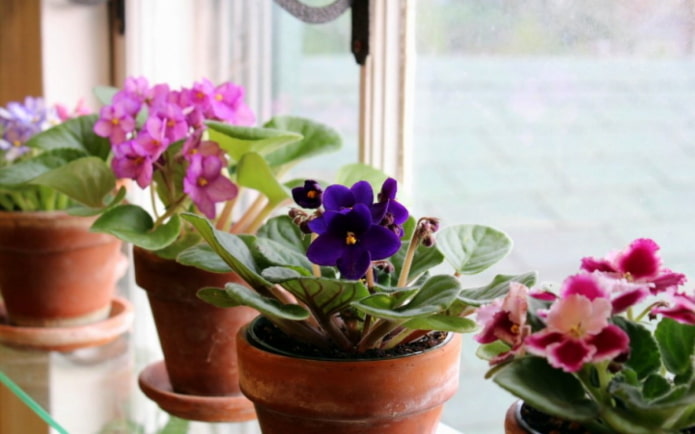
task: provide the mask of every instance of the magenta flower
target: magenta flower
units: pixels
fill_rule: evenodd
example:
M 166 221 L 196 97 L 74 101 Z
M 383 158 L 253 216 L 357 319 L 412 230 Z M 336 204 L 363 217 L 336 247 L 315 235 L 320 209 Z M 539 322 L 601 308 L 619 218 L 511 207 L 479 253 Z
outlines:
M 525 285 L 517 282 L 511 282 L 508 293 L 503 300 L 497 300 L 491 304 L 481 307 L 477 311 L 477 321 L 483 325 L 483 330 L 474 338 L 481 344 L 491 343 L 499 340 L 511 346 L 510 350 L 500 353 L 489 362 L 492 365 L 501 363 L 523 352 L 524 339 L 530 334 L 531 328 L 526 322 L 528 307 L 527 297 L 529 290 Z
M 624 278 L 632 282 L 649 283 L 651 292 L 655 294 L 663 291 L 675 289 L 686 281 L 686 275 L 679 273 L 675 273 L 668 269 L 662 267 L 662 262 L 658 253 L 659 247 L 657 243 L 650 239 L 643 238 L 633 241 L 625 250 L 612 253 L 601 259 L 587 257 L 582 259 L 581 268 L 590 272 L 597 271 Z
M 127 178 L 134 179 L 141 188 L 145 188 L 151 184 L 153 173 L 153 161 L 149 153 L 135 140 L 122 142 L 112 146 L 114 156 L 111 163 L 114 174 L 119 178 Z
M 166 127 L 164 121 L 156 117 L 149 117 L 143 128 L 135 139 L 140 146 L 141 152 L 147 155 L 151 161 L 156 161 L 166 150 L 170 143 L 169 139 L 166 136 Z
M 559 296 L 564 297 L 575 294 L 582 295 L 593 301 L 595 299 L 600 297 L 610 299 L 614 314 L 626 311 L 630 307 L 645 299 L 649 294 L 649 289 L 648 285 L 641 283 L 630 282 L 625 279 L 614 277 L 600 273 L 582 273 L 568 277 L 564 282 Z
M 210 99 L 210 107 L 214 115 L 217 119 L 237 125 L 245 125 L 249 126 L 255 124 L 255 117 L 253 113 L 244 101 L 244 91 L 242 87 L 229 82 L 225 82 L 214 89 Z
M 163 133 L 168 142 L 174 142 L 186 138 L 189 132 L 189 126 L 187 122 L 182 109 L 178 106 L 172 103 L 167 102 L 158 106 L 156 111 L 150 119 L 160 119 L 162 123 Z
M 603 297 L 597 297 L 592 300 L 583 295 L 572 294 L 557 300 L 551 307 L 547 316 L 546 328 L 527 337 L 525 343 L 528 352 L 540 356 L 546 357 L 551 365 L 567 372 L 577 372 L 585 363 L 589 363 L 612 359 L 629 349 L 629 338 L 623 330 L 609 322 L 612 310 L 611 302 Z
M 203 155 L 201 152 L 193 155 L 189 159 L 190 163 L 183 181 L 184 192 L 189 195 L 196 206 L 206 217 L 212 219 L 216 216 L 215 204 L 235 198 L 238 193 L 238 187 L 222 174 L 225 162 L 216 155 Z
M 134 131 L 135 127 L 135 121 L 129 112 L 127 112 L 124 105 L 118 104 L 108 105 L 101 108 L 100 112 L 100 116 L 94 126 L 94 132 L 100 136 L 109 138 L 112 144 L 118 144 L 126 141 L 130 133 Z
M 684 293 L 674 293 L 671 297 L 673 302 L 670 306 L 653 308 L 651 312 L 653 314 L 659 314 L 684 324 L 695 325 L 695 297 Z

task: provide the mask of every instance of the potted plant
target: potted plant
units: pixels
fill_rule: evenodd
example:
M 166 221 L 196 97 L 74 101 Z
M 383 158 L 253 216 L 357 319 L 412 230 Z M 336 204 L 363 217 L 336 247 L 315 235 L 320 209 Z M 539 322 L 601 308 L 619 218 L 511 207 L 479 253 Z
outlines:
M 659 254 L 659 247 L 652 239 L 637 239 L 624 249 L 600 258 L 587 257 L 582 259 L 580 271 L 566 278 L 558 288 L 529 288 L 515 282 L 504 300 L 480 308 L 478 316 L 484 327 L 476 339 L 482 343 L 479 354 L 489 360 L 492 366 L 487 375 L 497 384 L 522 400 L 509 410 L 507 424 L 511 427 L 519 418 L 531 427 L 517 432 L 550 432 L 536 421 L 547 421 L 550 415 L 563 424 L 553 432 L 631 433 L 691 433 L 695 424 L 695 384 L 693 372 L 693 358 L 695 351 L 695 298 L 691 292 L 680 289 L 687 278 L 664 267 Z
M 201 288 L 198 297 L 219 307 L 252 306 L 263 315 L 238 333 L 238 351 L 241 391 L 253 401 L 263 433 L 434 433 L 444 402 L 453 395 L 458 385 L 460 333 L 475 330 L 475 322 L 467 317 L 479 305 L 504 294 L 510 281 L 534 282 L 533 273 L 519 276 L 497 275 L 488 286 L 463 290 L 458 277 L 484 271 L 510 252 L 511 240 L 503 233 L 488 226 L 458 225 L 439 229 L 438 219 L 427 217 L 416 221 L 396 198 L 397 182 L 387 177 L 375 198 L 372 184 L 364 180 L 329 185 L 325 190 L 314 180 L 293 189 L 293 198 L 304 209 L 293 208 L 288 216 L 278 216 L 268 221 L 255 237 L 240 237 L 218 230 L 206 220 L 191 214 L 183 216 L 193 223 L 210 245 L 193 247 L 182 254 L 191 263 L 235 270 L 248 285 L 229 282 L 222 288 Z M 434 274 L 429 271 L 447 258 L 454 274 Z
M 140 386 L 147 395 L 172 414 L 189 419 L 209 421 L 236 421 L 254 418 L 253 407 L 239 392 L 236 368 L 235 331 L 258 314 L 252 308 L 220 309 L 196 298 L 196 292 L 200 287 L 221 285 L 231 280 L 243 283 L 231 269 L 218 272 L 177 261 L 181 251 L 200 242 L 200 237 L 190 224 L 180 218 L 182 212 L 193 212 L 223 231 L 244 234 L 253 234 L 273 211 L 287 202 L 291 193 L 281 180 L 295 164 L 307 158 L 340 148 L 340 138 L 332 129 L 307 119 L 286 116 L 273 118 L 260 127 L 252 126 L 256 120 L 245 102 L 243 88 L 230 82 L 215 85 L 205 78 L 189 86 L 174 89 L 164 83 L 151 84 L 143 77 L 129 77 L 121 89 L 99 88 L 106 103 L 93 127 L 95 132 L 110 141 L 113 153 L 111 167 L 117 177 L 132 179 L 140 188 L 149 188 L 151 204 L 113 203 L 104 209 L 92 229 L 113 235 L 132 244 L 136 284 L 146 290 L 165 360 L 150 365 L 140 374 Z
M 109 143 L 91 132 L 91 126 L 97 116 L 86 114 L 80 106 L 72 113 L 59 106 L 49 106 L 40 98 L 27 97 L 24 102 L 12 102 L 0 109 L 0 255 L 0 288 L 8 323 L 21 328 L 13 331 L 42 348 L 52 349 L 53 340 L 42 341 L 48 331 L 33 330 L 33 328 L 76 327 L 104 320 L 110 315 L 115 302 L 121 313 L 128 311 L 125 300 L 115 297 L 116 282 L 125 272 L 126 260 L 121 251 L 121 242 L 114 237 L 88 231 L 95 218 L 88 216 L 91 208 L 101 208 L 115 190 L 115 178 L 104 165 L 109 153 Z M 71 336 L 81 342 L 64 341 L 62 347 L 94 343 L 76 330 L 63 330 L 62 337 Z

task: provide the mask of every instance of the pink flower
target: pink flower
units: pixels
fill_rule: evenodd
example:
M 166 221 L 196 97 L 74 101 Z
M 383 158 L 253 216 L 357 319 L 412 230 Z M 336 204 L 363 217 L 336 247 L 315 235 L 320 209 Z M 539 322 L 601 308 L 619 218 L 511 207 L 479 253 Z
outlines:
M 672 295 L 673 303 L 671 306 L 665 307 L 657 307 L 650 312 L 653 314 L 659 314 L 684 324 L 695 325 L 695 297 L 682 293 L 676 293 Z
M 142 188 L 149 186 L 152 180 L 153 172 L 153 163 L 152 159 L 147 151 L 143 149 L 137 141 L 133 140 L 117 144 L 112 147 L 114 155 L 111 165 L 114 173 L 118 178 L 128 178 L 135 179 L 138 185 Z
M 595 272 L 590 274 L 586 273 L 581 273 L 567 278 L 564 282 L 559 296 L 564 297 L 575 294 L 582 295 L 591 300 L 601 297 L 611 299 L 612 313 L 614 314 L 622 312 L 646 298 L 649 294 L 649 288 L 646 284 L 630 282 L 624 279 L 614 277 L 613 276 Z
M 122 143 L 127 140 L 127 135 L 135 130 L 135 121 L 132 116 L 128 113 L 122 105 L 118 104 L 103 106 L 100 111 L 100 116 L 94 126 L 94 132 L 101 137 L 108 137 L 112 144 Z
M 649 284 L 652 294 L 674 289 L 686 282 L 686 275 L 679 273 L 675 273 L 668 269 L 662 267 L 662 262 L 658 253 L 659 247 L 657 243 L 650 239 L 643 238 L 633 241 L 624 251 L 614 252 L 601 259 L 587 257 L 582 259 L 581 268 L 590 272 L 597 271 L 626 279 L 629 281 Z
M 183 183 L 184 192 L 188 194 L 201 212 L 210 219 L 214 219 L 216 212 L 215 207 L 215 203 L 233 199 L 238 194 L 238 187 L 222 174 L 222 170 L 225 162 L 216 155 L 205 155 L 201 153 L 195 153 L 189 158 L 190 163 L 185 176 Z
M 612 307 L 610 301 L 603 297 L 597 297 L 592 300 L 586 296 L 578 294 L 571 294 L 559 299 L 551 306 L 547 316 L 547 327 L 542 330 L 527 337 L 525 341 L 525 345 L 528 352 L 541 356 L 546 357 L 551 365 L 567 372 L 576 372 L 586 363 L 609 360 L 627 351 L 629 346 L 629 339 L 626 333 L 615 325 L 609 323 Z
M 530 332 L 530 327 L 525 323 L 528 309 L 527 297 L 529 290 L 525 285 L 517 282 L 511 282 L 508 293 L 502 301 L 498 300 L 491 304 L 477 309 L 477 320 L 484 325 L 483 331 L 474 338 L 481 344 L 491 343 L 499 340 L 511 346 L 510 350 L 500 354 L 491 360 L 489 364 L 498 364 L 523 351 L 523 341 Z
M 244 89 L 240 86 L 235 85 L 229 82 L 226 82 L 216 87 L 210 99 L 210 105 L 215 117 L 221 120 L 237 125 L 253 125 L 255 122 L 255 117 L 253 113 L 244 101 Z

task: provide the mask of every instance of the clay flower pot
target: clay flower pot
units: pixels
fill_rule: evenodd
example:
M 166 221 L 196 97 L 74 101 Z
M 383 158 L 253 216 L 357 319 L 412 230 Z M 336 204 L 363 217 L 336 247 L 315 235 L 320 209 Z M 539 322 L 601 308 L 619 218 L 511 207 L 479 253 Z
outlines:
M 504 422 L 505 434 L 533 434 L 554 433 L 577 434 L 590 434 L 590 432 L 579 423 L 553 417 L 535 410 L 530 410 L 536 414 L 534 419 L 546 428 L 543 429 L 536 429 L 531 425 L 530 420 L 526 420 L 524 416 L 528 410 L 524 406 L 524 401 L 518 400 L 510 405 L 506 413 Z
M 108 318 L 118 279 L 125 273 L 127 262 L 121 250 L 121 241 L 109 235 L 89 231 L 93 218 L 74 216 L 58 212 L 0 212 L 0 289 L 9 321 L 13 325 L 29 327 L 58 327 L 84 325 Z
M 257 315 L 257 311 L 247 307 L 219 308 L 196 298 L 197 289 L 208 286 L 222 287 L 228 282 L 244 283 L 235 273 L 213 273 L 194 267 L 182 265 L 173 260 L 164 259 L 142 248 L 134 247 L 133 252 L 135 282 L 146 291 L 163 353 L 166 372 L 155 372 L 158 368 L 154 364 L 140 376 L 140 387 L 164 409 L 175 415 L 195 420 L 214 421 L 236 421 L 254 419 L 253 405 L 239 392 L 236 356 L 236 332 Z M 218 409 L 196 410 L 193 397 L 221 397 L 217 400 L 206 400 Z M 167 390 L 162 390 L 162 381 L 168 381 Z
M 237 340 L 241 391 L 254 403 L 263 434 L 349 434 L 430 434 L 436 431 L 444 403 L 454 394 L 458 386 L 461 339 L 459 335 L 453 335 L 440 345 L 423 352 L 406 356 L 380 359 L 336 360 L 308 359 L 270 352 L 249 341 L 254 339 L 250 325 L 239 331 Z

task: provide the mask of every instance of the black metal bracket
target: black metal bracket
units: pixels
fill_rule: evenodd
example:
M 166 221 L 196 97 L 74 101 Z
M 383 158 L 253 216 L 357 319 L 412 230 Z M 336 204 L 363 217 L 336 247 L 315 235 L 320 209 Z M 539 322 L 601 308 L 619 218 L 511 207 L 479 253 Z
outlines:
M 351 50 L 358 64 L 364 65 L 369 53 L 369 0 L 336 0 L 332 3 L 325 6 L 316 7 L 307 5 L 298 0 L 274 0 L 278 5 L 297 18 L 306 23 L 315 24 L 327 23 L 336 19 L 350 8 L 352 13 L 352 23 Z

